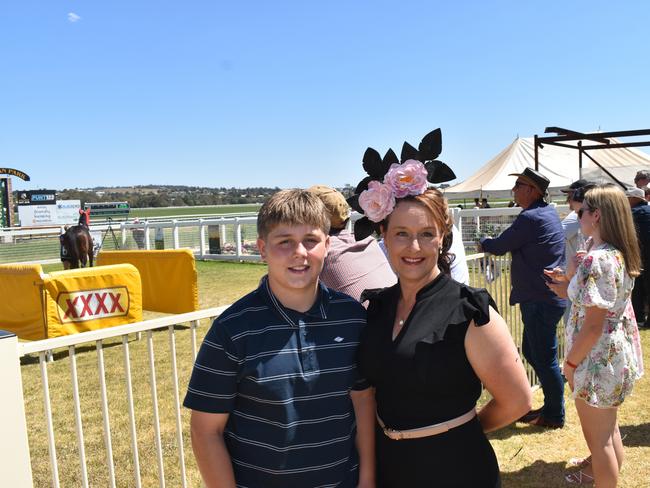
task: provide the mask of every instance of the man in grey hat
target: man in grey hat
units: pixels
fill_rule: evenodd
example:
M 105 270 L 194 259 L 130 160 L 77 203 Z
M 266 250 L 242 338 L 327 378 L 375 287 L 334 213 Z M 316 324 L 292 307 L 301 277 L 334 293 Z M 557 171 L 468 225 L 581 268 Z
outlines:
M 634 222 L 639 240 L 642 260 L 642 270 L 640 275 L 635 279 L 635 283 L 632 295 L 632 303 L 637 321 L 638 327 L 650 327 L 650 319 L 647 312 L 648 302 L 648 296 L 650 293 L 650 272 L 647 270 L 650 265 L 650 205 L 645 199 L 645 191 L 639 188 L 630 188 L 626 192 L 631 209 Z
M 548 205 L 543 199 L 550 182 L 545 176 L 531 168 L 527 168 L 521 173 L 510 174 L 517 177 L 512 190 L 516 203 L 523 209 L 509 228 L 496 238 L 480 238 L 480 245 L 484 251 L 501 256 L 510 251 L 512 255 L 510 305 L 519 304 L 524 325 L 522 351 L 524 356 L 534 369 L 540 381 L 544 395 L 544 406 L 531 411 L 519 420 L 547 428 L 563 428 L 565 416 L 563 394 L 564 382 L 558 365 L 556 329 L 566 307 L 566 300 L 556 296 L 546 285 L 543 270 L 564 267 L 565 239 L 563 228 L 555 209 Z

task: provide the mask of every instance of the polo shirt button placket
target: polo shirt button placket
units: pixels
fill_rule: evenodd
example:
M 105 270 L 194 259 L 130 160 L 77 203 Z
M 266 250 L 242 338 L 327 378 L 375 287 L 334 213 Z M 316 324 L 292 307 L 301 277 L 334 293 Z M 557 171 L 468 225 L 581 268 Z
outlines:
M 304 320 L 300 319 L 298 323 L 300 334 L 300 344 L 301 350 L 300 354 L 302 359 L 303 369 L 304 372 L 309 372 L 314 371 L 313 351 L 304 349 L 310 346 L 307 341 L 307 337 L 306 324 Z

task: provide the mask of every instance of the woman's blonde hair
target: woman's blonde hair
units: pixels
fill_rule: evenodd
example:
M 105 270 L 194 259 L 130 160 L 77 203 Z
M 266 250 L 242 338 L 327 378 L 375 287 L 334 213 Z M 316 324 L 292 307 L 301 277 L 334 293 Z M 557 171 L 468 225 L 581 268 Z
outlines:
M 640 250 L 637 236 L 628 199 L 620 188 L 612 184 L 595 185 L 595 187 L 587 191 L 584 197 L 584 204 L 592 211 L 598 209 L 600 213 L 600 235 L 602 240 L 612 245 L 622 253 L 625 263 L 626 270 L 630 277 L 635 277 L 639 275 L 641 266 Z

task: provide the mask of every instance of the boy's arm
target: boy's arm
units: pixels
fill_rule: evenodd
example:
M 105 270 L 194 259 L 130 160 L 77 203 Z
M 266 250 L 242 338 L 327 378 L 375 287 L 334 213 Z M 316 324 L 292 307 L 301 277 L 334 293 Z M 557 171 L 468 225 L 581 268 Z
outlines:
M 206 488 L 236 488 L 235 480 L 231 460 L 224 441 L 223 433 L 229 414 L 215 414 L 192 410 L 191 417 L 191 440 L 195 457 Z
M 355 414 L 357 429 L 356 444 L 359 455 L 360 462 L 359 481 L 359 488 L 374 488 L 375 484 L 375 417 L 376 407 L 373 387 L 362 390 L 351 390 L 350 394 Z

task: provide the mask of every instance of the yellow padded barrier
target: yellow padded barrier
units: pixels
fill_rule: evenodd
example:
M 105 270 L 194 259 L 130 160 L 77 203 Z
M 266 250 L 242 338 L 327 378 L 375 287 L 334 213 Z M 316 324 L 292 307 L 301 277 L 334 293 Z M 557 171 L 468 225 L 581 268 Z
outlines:
M 16 334 L 19 338 L 31 340 L 38 340 L 46 337 L 46 329 L 44 321 L 43 302 L 41 287 L 42 281 L 42 268 L 40 264 L 24 265 L 7 264 L 0 266 L 0 329 L 11 331 Z
M 54 337 L 130 323 L 142 321 L 142 286 L 138 271 L 134 266 L 123 264 L 111 266 L 78 269 L 55 272 L 46 275 L 43 285 L 46 292 L 47 337 Z
M 0 328 L 11 331 L 23 340 L 39 340 L 140 321 L 142 320 L 142 293 L 140 277 L 137 269 L 129 264 L 94 268 L 76 269 L 44 274 L 40 265 L 10 265 L 0 265 Z
M 198 290 L 196 266 L 193 253 L 187 249 L 179 250 L 153 250 L 115 251 L 101 251 L 96 261 L 100 266 L 119 263 L 129 263 L 133 265 L 139 270 L 143 289 L 143 306 L 145 310 L 169 313 L 184 313 L 198 310 Z

